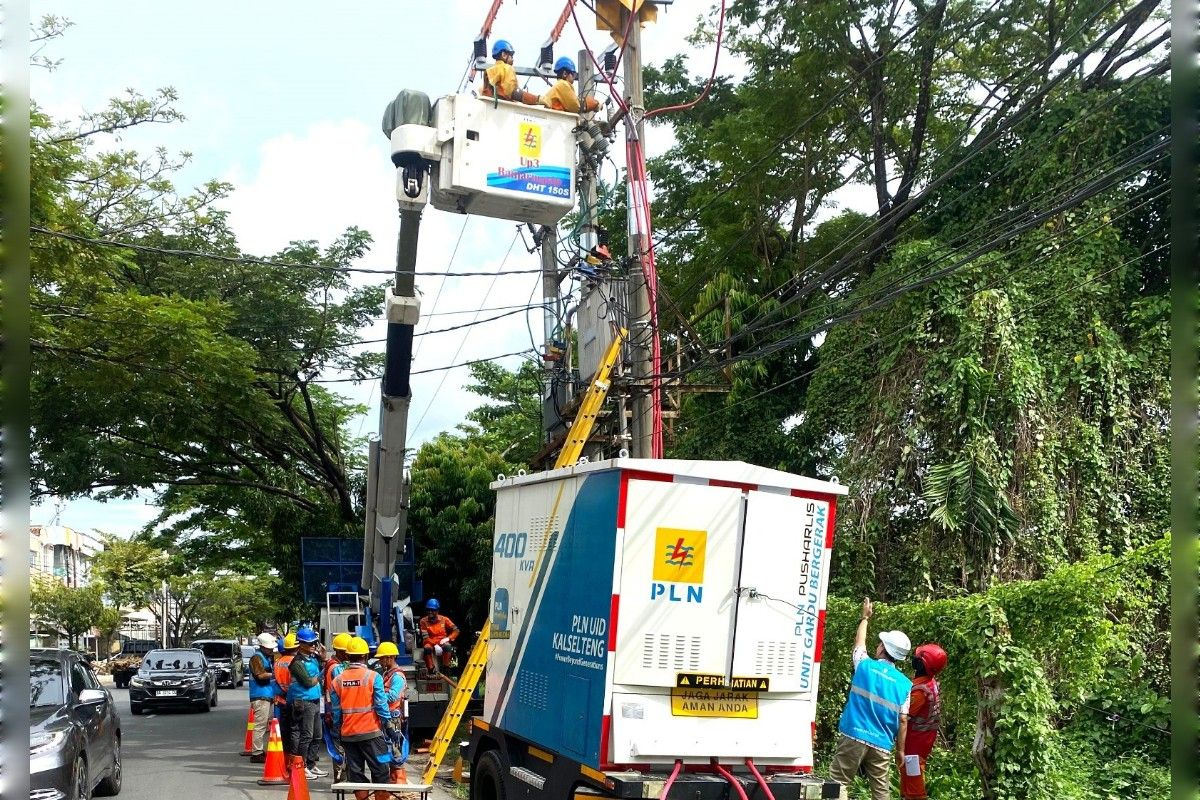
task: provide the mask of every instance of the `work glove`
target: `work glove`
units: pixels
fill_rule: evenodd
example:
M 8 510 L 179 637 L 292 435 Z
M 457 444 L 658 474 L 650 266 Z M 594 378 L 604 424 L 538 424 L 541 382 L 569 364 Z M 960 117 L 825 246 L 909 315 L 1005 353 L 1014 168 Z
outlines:
M 450 644 L 450 640 L 448 637 L 444 637 L 440 642 L 439 644 L 443 646 L 449 646 Z
M 434 646 L 434 648 L 435 654 L 440 656 L 443 652 L 443 647 L 439 644 Z

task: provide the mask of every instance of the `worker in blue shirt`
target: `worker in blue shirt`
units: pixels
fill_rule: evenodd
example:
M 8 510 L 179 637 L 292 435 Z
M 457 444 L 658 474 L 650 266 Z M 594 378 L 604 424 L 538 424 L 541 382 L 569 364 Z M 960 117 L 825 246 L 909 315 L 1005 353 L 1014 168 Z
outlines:
M 292 745 L 289 751 L 294 757 L 293 768 L 303 767 L 307 778 L 325 777 L 329 774 L 318 767 L 320 749 L 323 745 L 323 737 L 320 727 L 321 677 L 324 673 L 318 636 L 310 626 L 302 626 L 297 633 L 298 653 L 289 665 L 290 683 L 287 694 L 287 700 L 292 715 Z
M 912 681 L 895 666 L 907 659 L 911 645 L 908 636 L 899 630 L 881 632 L 874 659 L 867 657 L 866 642 L 868 622 L 873 612 L 871 601 L 865 597 L 852 653 L 854 669 L 848 700 L 839 721 L 839 737 L 830 774 L 831 778 L 848 787 L 862 765 L 865 772 L 873 800 L 890 800 L 890 755 L 894 748 L 897 762 L 902 765 Z

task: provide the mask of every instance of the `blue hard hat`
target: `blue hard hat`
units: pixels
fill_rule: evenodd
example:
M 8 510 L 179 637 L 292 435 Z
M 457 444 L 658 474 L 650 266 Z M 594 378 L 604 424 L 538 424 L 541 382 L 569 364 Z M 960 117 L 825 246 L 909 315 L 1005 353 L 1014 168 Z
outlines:
M 436 611 L 440 610 L 440 602 L 435 598 L 431 598 L 426 604 L 426 609 L 430 611 Z
M 504 39 L 499 39 L 494 44 L 492 48 L 492 58 L 498 58 L 504 52 L 509 52 L 515 54 L 515 50 L 509 41 Z
M 299 642 L 308 643 L 316 642 L 319 638 L 316 632 L 311 627 L 305 626 L 299 629 L 297 633 L 297 639 Z
M 556 74 L 565 68 L 573 73 L 578 73 L 575 62 L 569 56 L 561 56 L 555 62 L 553 68 L 554 73 Z

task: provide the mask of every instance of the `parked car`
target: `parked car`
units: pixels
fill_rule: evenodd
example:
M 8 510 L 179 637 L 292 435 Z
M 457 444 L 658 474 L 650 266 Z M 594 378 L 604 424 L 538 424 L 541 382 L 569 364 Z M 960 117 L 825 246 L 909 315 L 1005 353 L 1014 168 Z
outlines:
M 132 714 L 141 715 L 147 708 L 192 706 L 206 712 L 217 705 L 216 669 L 198 649 L 156 649 L 146 655 L 138 671 L 129 682 L 130 709 Z
M 120 653 L 110 661 L 109 667 L 116 687 L 121 688 L 128 687 L 130 679 L 138 670 L 146 654 L 160 646 L 157 641 L 142 639 L 126 639 L 122 644 Z
M 250 659 L 258 650 L 258 648 L 252 645 L 240 645 L 240 649 L 242 656 L 244 667 L 248 668 Z
M 245 667 L 240 644 L 235 640 L 206 639 L 194 641 L 190 647 L 203 651 L 210 664 L 216 666 L 218 673 L 218 685 L 233 688 L 241 687 L 244 682 L 244 673 Z
M 87 800 L 92 796 L 114 796 L 120 792 L 122 783 L 120 720 L 112 696 L 100 683 L 79 654 L 65 649 L 31 649 L 30 654 L 30 800 Z

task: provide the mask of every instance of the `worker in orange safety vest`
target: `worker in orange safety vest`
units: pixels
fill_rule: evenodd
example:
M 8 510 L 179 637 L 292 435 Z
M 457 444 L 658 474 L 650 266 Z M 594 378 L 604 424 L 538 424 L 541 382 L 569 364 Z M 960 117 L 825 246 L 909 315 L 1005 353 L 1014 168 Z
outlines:
M 284 749 L 284 765 L 290 765 L 292 761 L 291 754 L 287 750 L 290 741 L 292 720 L 290 707 L 287 701 L 287 695 L 291 682 L 290 665 L 298 649 L 298 642 L 294 631 L 287 634 L 279 643 L 283 653 L 274 661 L 273 668 L 275 683 L 275 691 L 274 702 L 279 718 L 280 734 Z
M 347 645 L 347 662 L 334 679 L 330 691 L 333 736 L 339 740 L 346 754 L 346 771 L 349 782 L 366 783 L 369 770 L 371 783 L 382 784 L 389 782 L 392 757 L 384 733 L 390 714 L 386 700 L 383 677 L 366 666 L 365 659 L 369 652 L 369 644 L 357 635 Z M 386 790 L 375 790 L 374 800 L 388 800 L 390 793 Z M 356 800 L 367 800 L 370 792 L 357 789 L 354 793 Z
M 485 97 L 493 97 L 529 105 L 538 105 L 540 101 L 537 95 L 518 88 L 518 77 L 513 65 L 515 54 L 513 47 L 507 40 L 500 39 L 495 42 L 492 51 L 492 57 L 495 63 L 483 72 L 483 87 L 480 94 Z
M 436 672 L 436 660 L 440 659 L 443 668 L 450 667 L 453 650 L 453 642 L 458 638 L 459 630 L 450 618 L 440 614 L 440 603 L 435 597 L 426 603 L 427 615 L 421 618 L 419 622 L 424 660 L 428 672 L 432 673 Z
M 401 668 L 395 663 L 400 651 L 393 642 L 381 642 L 375 653 L 384 679 L 385 695 L 390 714 L 386 732 L 392 754 L 391 778 L 393 783 L 403 783 L 403 727 L 405 715 L 407 681 Z
M 345 632 L 334 635 L 331 645 L 334 654 L 325 662 L 322 680 L 323 697 L 325 701 L 325 713 L 324 720 L 327 727 L 332 729 L 331 700 L 332 681 L 345 667 L 348 662 L 346 650 L 352 638 L 352 634 Z M 333 767 L 333 779 L 335 783 L 344 780 L 345 766 L 344 751 L 334 739 L 334 748 L 341 757 L 341 763 L 334 762 Z

